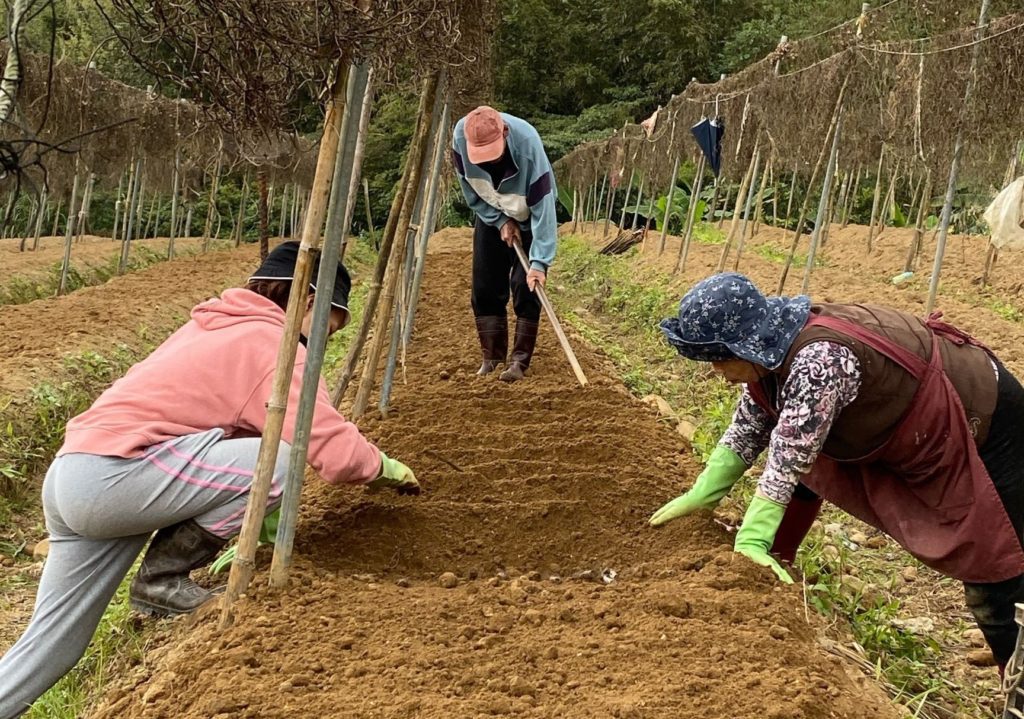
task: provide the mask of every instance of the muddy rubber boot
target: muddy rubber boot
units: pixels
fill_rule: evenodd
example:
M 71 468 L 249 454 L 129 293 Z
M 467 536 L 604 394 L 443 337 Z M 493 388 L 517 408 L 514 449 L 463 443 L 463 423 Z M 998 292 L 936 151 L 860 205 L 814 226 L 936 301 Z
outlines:
M 138 611 L 155 616 L 164 616 L 191 613 L 214 596 L 214 592 L 202 588 L 189 577 L 190 572 L 209 563 L 226 544 L 227 540 L 216 536 L 202 528 L 193 519 L 159 530 L 151 542 L 138 572 L 130 585 L 129 598 L 131 606 Z
M 503 316 L 484 316 L 476 318 L 476 325 L 482 352 L 483 360 L 477 374 L 481 376 L 489 374 L 497 369 L 498 365 L 506 361 L 508 349 L 508 337 L 507 318 Z
M 523 379 L 528 368 L 534 351 L 537 339 L 539 326 L 538 322 L 517 318 L 514 343 L 510 361 L 507 368 L 500 376 L 501 381 L 514 382 Z

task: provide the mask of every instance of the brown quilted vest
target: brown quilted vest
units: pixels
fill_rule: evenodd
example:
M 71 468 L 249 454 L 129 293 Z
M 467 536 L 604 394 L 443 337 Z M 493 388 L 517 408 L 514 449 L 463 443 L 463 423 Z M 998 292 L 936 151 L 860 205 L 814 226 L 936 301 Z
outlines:
M 795 354 L 812 342 L 826 340 L 849 347 L 857 357 L 861 372 L 861 386 L 857 399 L 841 411 L 834 423 L 823 448 L 824 454 L 840 461 L 854 461 L 866 456 L 884 444 L 906 413 L 914 398 L 919 382 L 899 365 L 873 349 L 835 330 L 818 326 L 806 328 L 798 335 L 780 368 L 763 384 L 776 407 L 779 387 L 785 386 Z M 980 448 L 987 436 L 996 403 L 997 379 L 991 361 L 984 350 L 970 345 L 957 345 L 941 337 L 939 343 L 944 368 L 963 404 L 975 443 Z M 856 323 L 913 352 L 927 362 L 931 358 L 932 334 L 922 321 L 911 315 L 894 309 L 868 305 L 821 304 L 812 307 L 811 312 Z

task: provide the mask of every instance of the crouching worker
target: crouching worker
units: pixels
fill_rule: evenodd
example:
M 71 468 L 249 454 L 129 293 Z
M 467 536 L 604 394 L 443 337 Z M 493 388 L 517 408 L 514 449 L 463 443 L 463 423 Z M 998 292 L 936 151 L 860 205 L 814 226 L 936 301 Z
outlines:
M 736 551 L 773 570 L 784 582 L 792 581 L 777 559 L 792 562 L 824 499 L 889 535 L 925 565 L 965 583 L 966 601 L 1001 668 L 1012 656 L 1017 633 L 1013 603 L 1024 602 L 1024 388 L 987 348 L 935 316 L 925 321 L 893 309 L 874 306 L 826 304 L 812 306 L 808 298 L 766 297 L 743 275 L 724 274 L 701 281 L 681 300 L 678 317 L 664 320 L 661 327 L 667 339 L 684 358 L 710 363 L 725 379 L 744 387 L 733 421 L 693 488 L 657 511 L 650 521 L 655 526 L 697 510 L 713 508 L 766 448 L 766 465 L 735 540 Z
M 286 243 L 276 248 L 243 288 L 230 289 L 193 309 L 190 321 L 101 395 L 90 409 L 68 422 L 65 440 L 43 483 L 43 505 L 50 543 L 29 628 L 0 660 L 0 719 L 19 716 L 81 658 L 113 594 L 154 532 L 149 547 L 129 590 L 133 607 L 157 616 L 192 612 L 212 596 L 190 578 L 190 572 L 209 563 L 240 528 L 256 463 L 277 356 L 284 331 L 286 306 L 298 251 L 298 243 Z M 390 487 L 403 493 L 418 493 L 419 485 L 410 468 L 385 456 L 335 410 L 321 381 L 309 444 L 309 462 L 328 483 Z M 284 433 L 273 478 L 269 511 L 280 503 L 305 359 L 305 347 L 299 347 L 292 381 Z M 336 285 L 332 289 L 331 333 L 348 323 L 349 275 L 340 265 Z M 315 287 L 311 284 L 301 336 L 308 336 Z

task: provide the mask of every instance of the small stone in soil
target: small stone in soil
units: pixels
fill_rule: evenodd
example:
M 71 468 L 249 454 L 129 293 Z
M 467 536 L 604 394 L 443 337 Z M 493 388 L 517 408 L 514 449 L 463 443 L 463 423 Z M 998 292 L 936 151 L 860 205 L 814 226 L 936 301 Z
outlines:
M 978 667 L 991 667 L 997 664 L 990 650 L 986 648 L 984 649 L 978 649 L 967 653 L 966 658 L 968 664 Z
M 445 572 L 439 576 L 439 582 L 440 586 L 447 589 L 451 589 L 457 587 L 459 583 L 458 577 L 453 572 Z
M 901 573 L 902 578 L 907 582 L 913 582 L 917 580 L 919 575 L 918 569 L 913 566 L 908 566 L 903 569 Z
M 409 579 L 403 577 L 396 580 L 395 585 L 401 588 L 407 588 L 411 585 Z
M 778 625 L 773 625 L 769 630 L 769 635 L 773 638 L 779 640 L 783 640 L 787 639 L 791 632 L 788 628 Z

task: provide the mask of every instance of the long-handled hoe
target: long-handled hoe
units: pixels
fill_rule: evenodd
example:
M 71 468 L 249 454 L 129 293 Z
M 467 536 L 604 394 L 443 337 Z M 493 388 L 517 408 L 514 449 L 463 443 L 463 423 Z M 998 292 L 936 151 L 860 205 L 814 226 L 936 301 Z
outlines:
M 572 349 L 552 306 L 542 286 L 538 284 L 535 290 L 546 313 L 553 327 L 559 342 L 572 368 L 575 375 L 581 386 L 586 386 L 588 382 L 575 354 Z M 513 245 L 519 260 L 525 271 L 529 272 L 529 263 L 520 241 L 515 239 Z

